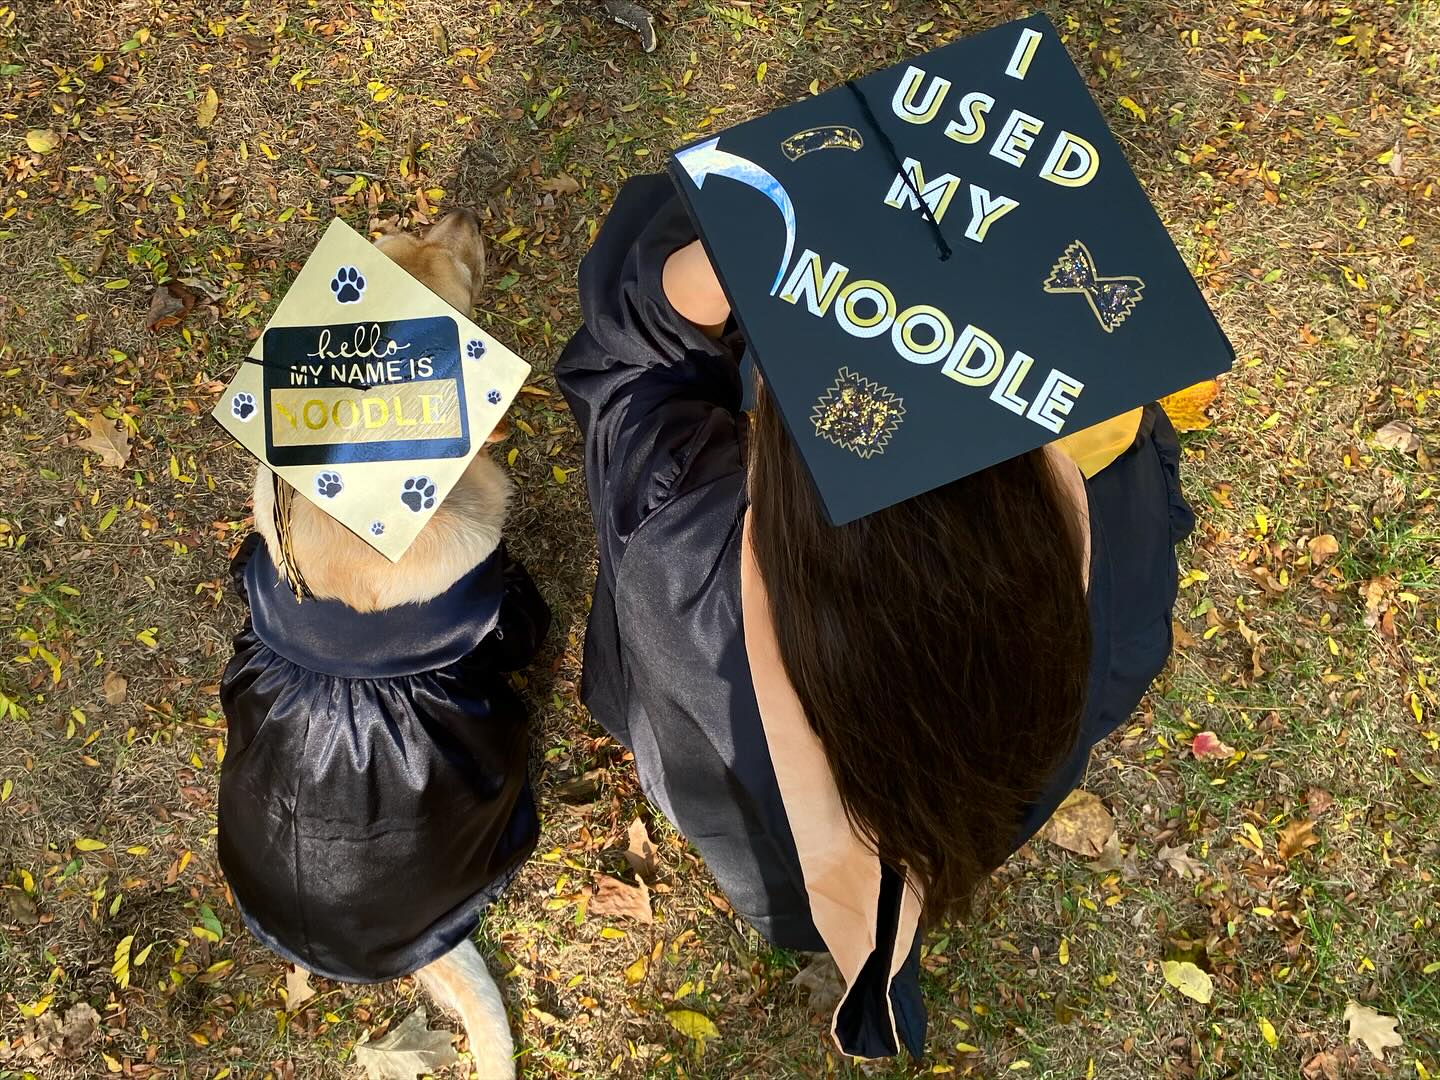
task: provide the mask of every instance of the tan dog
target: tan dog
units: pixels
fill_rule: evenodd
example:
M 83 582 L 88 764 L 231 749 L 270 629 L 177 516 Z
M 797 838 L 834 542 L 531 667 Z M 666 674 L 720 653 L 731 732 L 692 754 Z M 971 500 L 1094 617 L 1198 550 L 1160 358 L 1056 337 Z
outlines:
M 511 492 L 511 482 L 482 449 L 403 557 L 394 564 L 303 497 L 291 501 L 291 551 L 305 584 L 317 599 L 337 600 L 358 612 L 370 613 L 431 600 L 447 590 L 498 548 Z M 501 996 L 477 949 L 468 937 L 450 952 L 415 972 L 419 982 L 441 1003 L 459 1014 L 465 1026 L 481 1080 L 507 1080 L 515 1076 L 513 1041 Z M 375 243 L 385 254 L 456 309 L 469 315 L 484 281 L 485 255 L 477 221 L 470 211 L 451 212 L 422 239 L 403 234 L 386 235 Z M 261 466 L 254 483 L 255 524 L 278 571 L 285 573 L 285 562 L 275 524 L 275 477 Z M 504 422 L 487 441 L 497 441 L 506 435 Z
M 484 452 L 480 452 L 401 560 L 393 563 L 305 499 L 294 500 L 291 519 L 293 553 L 308 586 L 318 597 L 337 599 L 364 613 L 425 600 L 441 593 L 473 564 L 477 549 L 489 553 L 498 545 L 511 491 L 509 480 Z M 422 239 L 403 233 L 387 234 L 375 244 L 392 260 L 457 310 L 469 314 L 478 299 L 485 275 L 485 253 L 476 217 L 469 210 L 451 212 Z M 274 530 L 274 476 L 263 466 L 257 469 L 254 488 L 255 522 L 279 567 L 283 562 Z M 492 443 L 508 436 L 508 424 L 503 420 L 487 440 Z

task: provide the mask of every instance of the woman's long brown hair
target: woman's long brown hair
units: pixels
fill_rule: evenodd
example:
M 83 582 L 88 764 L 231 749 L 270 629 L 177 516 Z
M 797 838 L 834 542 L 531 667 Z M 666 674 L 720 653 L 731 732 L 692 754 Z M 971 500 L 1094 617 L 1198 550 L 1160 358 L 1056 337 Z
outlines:
M 1077 518 L 1040 449 L 838 527 L 829 524 L 807 471 L 764 387 L 758 394 L 751 446 L 750 539 L 766 587 L 782 662 L 821 744 L 851 823 L 889 865 L 907 870 L 911 882 L 923 889 L 928 919 L 967 914 L 975 891 L 1014 847 L 1023 812 L 1075 744 L 1088 676 L 1090 637 Z

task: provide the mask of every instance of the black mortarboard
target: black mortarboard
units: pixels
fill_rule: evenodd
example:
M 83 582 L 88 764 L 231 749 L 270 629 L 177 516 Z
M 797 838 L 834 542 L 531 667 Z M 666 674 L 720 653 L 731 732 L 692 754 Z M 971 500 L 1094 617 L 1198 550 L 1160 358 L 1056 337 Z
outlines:
M 676 151 L 670 167 L 757 361 L 835 525 L 849 521 L 1133 409 L 1227 369 L 1235 355 L 1113 138 L 1048 18 L 1036 15 L 974 36 L 755 119 Z

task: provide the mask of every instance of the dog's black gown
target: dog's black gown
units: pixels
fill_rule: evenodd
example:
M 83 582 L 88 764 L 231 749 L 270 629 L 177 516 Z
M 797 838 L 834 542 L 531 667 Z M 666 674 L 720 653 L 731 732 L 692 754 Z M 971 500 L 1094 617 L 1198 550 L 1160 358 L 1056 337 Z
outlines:
M 347 982 L 377 982 L 409 974 L 449 951 L 477 928 L 479 911 L 501 892 L 538 841 L 538 819 L 527 779 L 528 715 L 503 673 L 528 663 L 549 625 L 549 611 L 523 568 L 497 551 L 435 600 L 365 615 L 332 600 L 295 600 L 257 536 L 250 538 L 231 568 L 251 608 L 222 681 L 221 697 L 230 732 L 219 797 L 219 857 L 246 924 L 265 945 L 309 971 Z
M 584 323 L 554 369 L 584 436 L 588 493 L 597 529 L 599 572 L 586 636 L 582 696 L 596 720 L 633 751 L 642 788 L 702 853 L 735 910 L 774 944 L 798 950 L 825 948 L 815 928 L 789 820 L 772 765 L 749 671 L 740 604 L 741 525 L 747 504 L 748 417 L 742 410 L 741 358 L 746 344 L 736 331 L 713 341 L 679 316 L 664 297 L 661 276 L 666 258 L 696 235 L 668 177 L 647 175 L 627 182 L 580 271 L 579 284 Z M 1034 833 L 1081 779 L 1092 746 L 1126 720 L 1167 660 L 1177 582 L 1174 545 L 1191 530 L 1194 518 L 1179 489 L 1177 439 L 1163 412 L 1151 405 L 1129 450 L 1086 483 L 1092 533 L 1089 601 L 1093 647 L 1086 707 L 1076 748 L 1026 814 L 1015 846 Z M 876 920 L 876 951 L 837 1015 L 836 1034 L 846 1052 L 874 1058 L 895 1054 L 901 1041 L 919 1055 L 927 1021 L 918 981 L 918 934 L 908 961 L 891 980 L 885 962 L 893 946 L 900 895 L 898 874 L 885 866 Z M 904 780 L 876 775 L 879 786 Z

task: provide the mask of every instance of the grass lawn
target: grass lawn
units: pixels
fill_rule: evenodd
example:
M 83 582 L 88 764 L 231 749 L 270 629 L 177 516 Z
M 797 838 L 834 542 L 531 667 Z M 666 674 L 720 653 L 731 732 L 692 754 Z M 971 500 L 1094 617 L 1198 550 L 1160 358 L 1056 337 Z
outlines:
M 1079 0 L 1044 4 L 1239 353 L 1205 429 L 1184 436 L 1186 489 L 1201 523 L 1184 550 L 1175 659 L 1130 724 L 1097 751 L 1086 785 L 1115 815 L 1119 844 L 1098 866 L 1038 839 L 999 872 L 973 922 L 933 930 L 922 962 L 932 1024 L 928 1058 L 863 1068 L 836 1055 L 794 978 L 805 959 L 770 949 L 731 915 L 693 851 L 646 807 L 625 754 L 587 716 L 576 697 L 593 549 L 576 431 L 548 371 L 577 319 L 575 268 L 625 176 L 658 169 L 680 141 L 1032 9 L 1016 3 L 677 0 L 660 12 L 661 47 L 649 56 L 584 0 L 439 3 L 434 0 L 0 0 L 0 904 L 0 1077 L 358 1078 L 353 1049 L 414 1009 L 414 988 L 314 985 L 318 995 L 287 1013 L 283 966 L 244 932 L 215 862 L 215 787 L 226 739 L 216 686 L 242 611 L 227 581 L 226 560 L 248 530 L 250 460 L 205 416 L 304 256 L 336 213 L 361 230 L 425 224 L 451 205 L 478 209 L 490 247 L 492 287 L 479 319 L 536 367 L 506 450 L 520 492 L 510 535 L 557 613 L 556 634 L 527 679 L 545 824 L 540 851 L 483 929 L 530 1077 L 822 1077 L 1289 1078 L 1440 1077 L 1440 478 L 1440 318 L 1440 7 L 1431 0 Z M 584 907 L 596 875 L 623 872 L 627 827 L 643 816 L 661 851 L 653 925 L 599 918 Z M 1401 1044 L 1380 1060 L 1346 1040 L 1351 1001 L 1398 1019 Z M 78 445 L 96 409 L 129 435 L 118 467 Z M 196 300 L 183 320 L 147 329 L 155 287 L 175 280 Z M 1214 999 L 1203 1005 L 1166 984 L 1165 962 L 1185 960 L 1210 976 Z M 703 1014 L 719 1033 L 701 1042 L 676 1027 L 677 1009 Z M 1197 759 L 1190 743 L 1211 731 L 1234 753 Z

